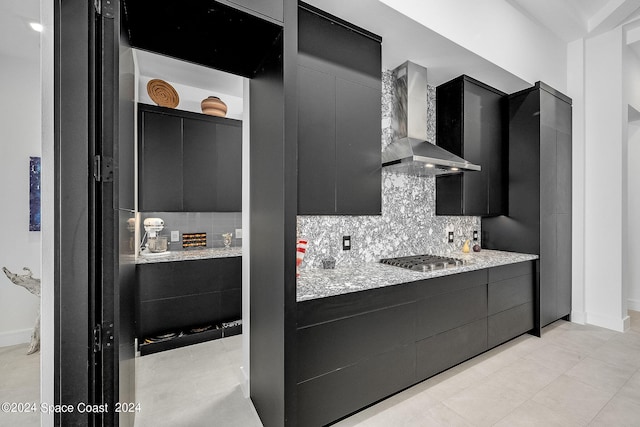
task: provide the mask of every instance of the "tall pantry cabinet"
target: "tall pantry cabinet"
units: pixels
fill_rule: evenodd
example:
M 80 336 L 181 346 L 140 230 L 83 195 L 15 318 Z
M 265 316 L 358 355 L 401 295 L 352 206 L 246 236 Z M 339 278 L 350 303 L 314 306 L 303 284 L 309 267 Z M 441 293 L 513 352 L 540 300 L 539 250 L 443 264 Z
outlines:
M 558 319 L 568 317 L 571 311 L 571 118 L 572 111 L 571 99 L 539 81 L 534 87 L 509 96 L 509 182 L 508 215 L 482 219 L 483 246 L 487 248 L 528 253 L 539 254 L 538 282 L 539 306 L 536 310 L 536 330 Z

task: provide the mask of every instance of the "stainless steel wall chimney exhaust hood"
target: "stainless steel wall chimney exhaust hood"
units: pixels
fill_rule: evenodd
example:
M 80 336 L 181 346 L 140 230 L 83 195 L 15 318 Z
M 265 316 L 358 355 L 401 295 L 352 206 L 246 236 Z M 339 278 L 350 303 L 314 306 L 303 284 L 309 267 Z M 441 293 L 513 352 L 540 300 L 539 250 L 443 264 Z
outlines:
M 392 123 L 395 140 L 382 152 L 382 166 L 388 170 L 420 176 L 450 174 L 471 171 L 480 171 L 482 167 L 471 163 L 436 145 L 427 141 L 427 69 L 411 62 L 407 61 L 393 71 L 394 81 L 394 102 L 392 112 Z

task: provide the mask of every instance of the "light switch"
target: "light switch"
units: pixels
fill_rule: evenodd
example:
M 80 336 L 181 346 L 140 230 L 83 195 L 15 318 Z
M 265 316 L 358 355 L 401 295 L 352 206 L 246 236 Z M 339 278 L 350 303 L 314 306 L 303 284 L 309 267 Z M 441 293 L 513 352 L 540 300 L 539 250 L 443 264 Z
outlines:
M 235 238 L 238 239 L 242 239 L 242 229 L 235 229 Z
M 342 249 L 345 250 L 350 250 L 351 248 L 351 237 L 349 236 L 343 236 L 342 245 Z

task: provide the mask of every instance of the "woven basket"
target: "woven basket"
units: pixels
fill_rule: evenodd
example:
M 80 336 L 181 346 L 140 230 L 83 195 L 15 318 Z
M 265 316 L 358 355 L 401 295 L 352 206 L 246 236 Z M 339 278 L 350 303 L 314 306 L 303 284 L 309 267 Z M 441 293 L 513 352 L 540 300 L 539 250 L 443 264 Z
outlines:
M 147 84 L 147 91 L 151 99 L 159 106 L 171 108 L 176 108 L 179 103 L 179 97 L 177 92 L 170 84 L 163 80 L 159 79 L 152 79 Z

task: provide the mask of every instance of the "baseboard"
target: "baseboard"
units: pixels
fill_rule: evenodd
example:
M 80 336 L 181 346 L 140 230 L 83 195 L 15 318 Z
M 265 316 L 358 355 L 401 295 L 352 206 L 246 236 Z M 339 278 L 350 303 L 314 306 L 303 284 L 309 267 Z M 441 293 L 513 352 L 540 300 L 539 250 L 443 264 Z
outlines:
M 570 315 L 571 322 L 584 325 L 586 322 L 586 314 L 587 313 L 583 312 L 572 311 Z
M 30 343 L 32 331 L 30 327 L 29 329 L 17 330 L 16 331 L 0 332 L 0 347 L 11 346 L 26 343 Z
M 628 315 L 623 318 L 613 318 L 592 313 L 587 313 L 585 320 L 587 324 L 598 326 L 609 329 L 619 332 L 625 332 L 625 325 L 628 325 L 630 321 Z
M 243 366 L 240 367 L 241 379 L 242 377 L 241 383 L 241 387 L 243 395 L 245 398 L 249 398 L 250 396 L 249 383 L 249 379 L 247 375 L 246 371 Z
M 640 300 L 634 299 L 628 299 L 627 302 L 627 307 L 629 310 L 638 311 L 640 312 Z

